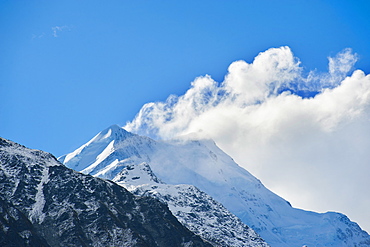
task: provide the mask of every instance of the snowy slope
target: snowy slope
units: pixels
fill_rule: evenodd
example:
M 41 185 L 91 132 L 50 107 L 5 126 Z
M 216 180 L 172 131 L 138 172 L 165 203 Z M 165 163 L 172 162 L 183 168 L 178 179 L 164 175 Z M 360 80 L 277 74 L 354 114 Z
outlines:
M 246 246 L 255 247 L 259 246 L 264 247 L 268 246 L 254 231 L 243 223 L 236 216 L 232 214 L 225 208 L 205 193 L 196 188 L 195 186 L 182 184 L 176 185 L 165 184 L 156 177 L 149 165 L 145 163 L 134 165 L 129 165 L 122 170 L 113 180 L 115 182 L 124 187 L 136 195 L 149 196 L 156 198 L 167 204 L 172 214 L 176 216 L 179 221 L 190 230 L 215 246 L 228 246 L 241 247 Z
M 320 214 L 292 208 L 289 203 L 264 187 L 261 182 L 244 169 L 239 166 L 210 140 L 189 140 L 183 139 L 168 141 L 157 141 L 130 133 L 117 126 L 113 125 L 97 135 L 90 141 L 72 153 L 59 158 L 66 166 L 79 171 L 103 178 L 113 179 L 125 166 L 147 162 L 160 180 L 168 184 L 191 184 L 210 195 L 257 232 L 272 246 L 370 246 L 370 236 L 360 228 L 356 223 L 352 222 L 344 215 L 337 213 L 330 213 Z
M 0 246 L 146 246 L 211 246 L 186 228 L 171 214 L 166 205 L 150 197 L 137 197 L 122 187 L 110 181 L 97 178 L 77 172 L 67 168 L 56 160 L 51 154 L 36 150 L 32 150 L 10 141 L 0 138 Z

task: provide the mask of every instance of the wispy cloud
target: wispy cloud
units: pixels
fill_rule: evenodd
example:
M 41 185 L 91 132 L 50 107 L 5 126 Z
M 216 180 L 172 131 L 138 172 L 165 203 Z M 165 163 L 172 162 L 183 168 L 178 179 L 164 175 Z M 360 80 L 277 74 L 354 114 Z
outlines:
M 305 74 L 299 60 L 293 54 L 289 47 L 280 47 L 261 52 L 250 65 L 244 61 L 236 61 L 229 66 L 228 73 L 222 83 L 215 82 L 209 75 L 197 78 L 193 81 L 189 90 L 182 96 L 170 96 L 166 102 L 149 103 L 144 105 L 133 121 L 126 124 L 126 129 L 137 133 L 165 139 L 196 132 L 214 139 L 218 145 L 238 161 L 238 163 L 257 176 L 269 187 L 292 202 L 296 206 L 320 211 L 333 210 L 342 211 L 370 230 L 370 212 L 370 199 L 360 195 L 367 195 L 370 181 L 365 174 L 370 174 L 370 153 L 366 151 L 370 148 L 370 76 L 359 70 L 352 71 L 358 57 L 348 48 L 329 59 L 329 71 L 325 73 L 310 72 Z
M 71 29 L 72 28 L 66 25 L 62 25 L 64 26 L 55 26 L 50 29 L 52 29 L 52 33 L 53 37 L 58 37 L 59 33 L 63 31 L 70 31 Z
M 72 31 L 70 30 L 74 27 L 70 26 L 65 25 L 61 26 L 57 26 L 51 27 L 51 34 L 50 31 L 45 33 L 45 32 L 40 33 L 42 34 L 32 34 L 32 40 L 36 39 L 40 39 L 48 37 L 52 37 L 56 38 L 59 37 L 60 33 L 66 31 Z
M 32 40 L 35 39 L 39 39 L 44 37 L 45 35 L 45 33 L 43 33 L 38 35 L 32 34 Z

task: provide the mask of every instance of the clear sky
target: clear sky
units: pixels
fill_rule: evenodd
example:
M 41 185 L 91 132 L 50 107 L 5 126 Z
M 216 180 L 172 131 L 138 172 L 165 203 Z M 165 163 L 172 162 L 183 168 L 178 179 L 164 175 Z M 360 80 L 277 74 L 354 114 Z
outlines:
M 306 72 L 314 71 L 318 74 L 328 72 L 328 57 L 334 57 L 345 48 L 352 48 L 352 54 L 357 54 L 357 62 L 354 67 L 370 74 L 370 2 L 366 0 L 348 1 L 335 0 L 285 1 L 266 0 L 254 1 L 95 1 L 88 0 L 57 1 L 13 1 L 1 0 L 0 5 L 0 91 L 1 95 L 0 114 L 0 136 L 13 140 L 29 147 L 50 152 L 57 156 L 73 151 L 109 125 L 116 124 L 123 126 L 133 119 L 145 103 L 163 101 L 171 94 L 183 95 L 197 76 L 209 75 L 220 84 L 228 72 L 229 64 L 241 59 L 251 64 L 259 53 L 274 47 L 288 46 L 301 63 L 300 67 Z M 266 184 L 298 206 L 309 209 L 342 211 L 350 216 L 346 206 L 336 208 L 332 203 L 320 202 L 326 206 L 318 207 L 320 198 L 311 198 L 318 203 L 306 202 L 299 204 L 298 192 L 289 192 L 279 181 L 269 180 L 273 175 L 264 173 L 258 168 L 249 167 Z M 247 162 L 268 163 L 272 160 L 261 160 L 256 156 Z M 242 160 L 237 149 L 227 151 Z M 370 214 L 363 217 L 362 227 L 370 220 Z M 353 214 L 357 222 L 362 217 Z M 219 146 L 227 145 L 220 139 Z M 366 230 L 370 231 L 369 223 Z

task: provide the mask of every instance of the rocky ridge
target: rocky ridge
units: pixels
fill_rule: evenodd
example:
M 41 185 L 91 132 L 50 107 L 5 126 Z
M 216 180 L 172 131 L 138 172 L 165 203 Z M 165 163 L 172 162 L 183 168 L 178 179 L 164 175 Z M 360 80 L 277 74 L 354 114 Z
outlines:
M 135 196 L 122 187 L 110 181 L 82 174 L 67 168 L 56 160 L 51 154 L 36 150 L 29 149 L 0 137 L 0 246 L 211 246 L 186 228 L 172 215 L 165 204 L 151 197 L 139 197 Z

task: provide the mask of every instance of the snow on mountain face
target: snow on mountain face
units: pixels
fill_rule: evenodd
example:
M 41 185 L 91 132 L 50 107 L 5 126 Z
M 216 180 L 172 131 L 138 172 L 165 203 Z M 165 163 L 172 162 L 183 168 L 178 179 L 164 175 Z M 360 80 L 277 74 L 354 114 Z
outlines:
M 147 163 L 143 163 L 136 165 L 128 165 L 112 180 L 136 195 L 144 196 L 151 196 L 164 202 L 169 206 L 170 210 L 177 218 L 180 222 L 190 230 L 215 246 L 228 246 L 241 247 L 246 246 L 255 247 L 259 246 L 264 247 L 268 246 L 254 231 L 243 223 L 236 216 L 232 214 L 225 208 L 205 193 L 198 190 L 195 186 L 182 184 L 183 185 L 173 185 L 165 184 L 156 177 Z
M 370 237 L 366 232 L 361 230 L 357 224 L 352 222 L 344 215 L 337 213 L 330 213 L 320 214 L 292 208 L 289 203 L 264 187 L 261 182 L 244 169 L 240 167 L 226 154 L 215 145 L 213 141 L 207 140 L 188 140 L 182 139 L 170 141 L 157 141 L 130 133 L 117 126 L 112 126 L 97 135 L 90 141 L 72 153 L 61 157 L 60 160 L 68 167 L 99 177 L 113 179 L 125 166 L 139 164 L 145 162 L 149 164 L 151 168 L 160 180 L 168 184 L 191 184 L 210 195 L 243 221 L 260 235 L 272 246 L 370 246 Z
M 149 197 L 137 197 L 115 183 L 79 173 L 67 168 L 56 160 L 52 155 L 41 151 L 28 149 L 16 143 L 0 138 L 0 246 L 172 246 L 210 246 L 183 226 L 171 213 L 164 203 Z
M 62 157 L 64 158 L 59 158 L 59 161 L 63 163 L 68 163 L 73 166 L 75 170 L 79 171 L 84 169 L 82 167 L 78 167 L 77 164 L 90 164 L 98 162 L 101 160 L 96 159 L 96 153 L 101 154 L 102 158 L 110 154 L 110 151 L 115 140 L 117 140 L 131 137 L 134 134 L 124 131 L 120 131 L 120 127 L 116 125 L 113 125 L 108 128 L 97 135 L 87 143 L 72 153 L 66 155 Z M 79 157 L 79 154 L 83 151 L 84 155 Z M 88 152 L 85 151 L 88 146 Z

